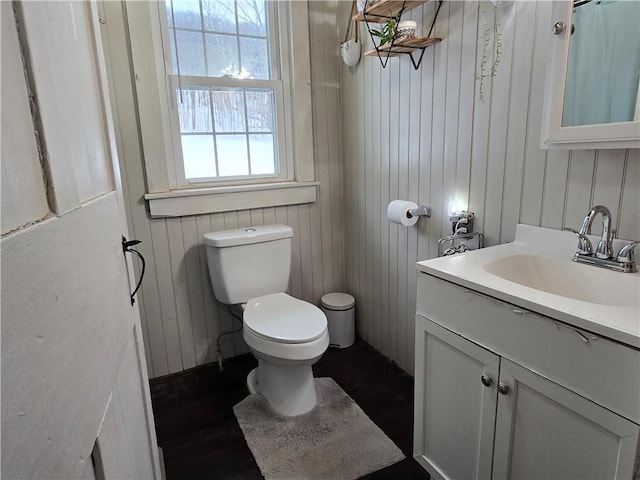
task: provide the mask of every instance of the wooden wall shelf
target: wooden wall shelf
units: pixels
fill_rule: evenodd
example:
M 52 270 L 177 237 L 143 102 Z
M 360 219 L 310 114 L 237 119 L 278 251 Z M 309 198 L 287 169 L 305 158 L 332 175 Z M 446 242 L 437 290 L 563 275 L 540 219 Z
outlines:
M 392 57 L 402 54 L 407 54 L 419 49 L 428 47 L 441 41 L 441 38 L 433 37 L 408 37 L 406 38 L 398 39 L 391 44 L 386 44 L 381 46 L 376 49 L 369 50 L 363 54 L 367 56 L 377 56 L 379 52 L 385 56 Z
M 430 1 L 428 0 L 407 0 L 406 2 L 403 0 L 380 0 L 379 2 L 367 7 L 364 13 L 363 12 L 359 13 L 353 17 L 353 21 L 364 21 L 376 23 L 383 23 L 393 18 L 397 17 L 402 13 L 410 10 Z
M 383 68 L 385 68 L 390 57 L 406 54 L 410 57 L 413 67 L 417 70 L 421 62 L 426 48 L 441 41 L 443 39 L 431 36 L 443 0 L 439 0 L 427 37 L 413 37 L 396 38 L 398 25 L 404 12 L 415 8 L 428 2 L 430 0 L 381 0 L 371 5 L 365 3 L 364 11 L 353 17 L 353 21 L 365 21 L 375 49 L 365 52 L 364 56 L 377 56 Z M 384 23 L 390 20 L 395 20 L 392 41 L 382 45 L 377 45 L 369 23 Z M 413 51 L 421 50 L 418 60 L 413 57 Z

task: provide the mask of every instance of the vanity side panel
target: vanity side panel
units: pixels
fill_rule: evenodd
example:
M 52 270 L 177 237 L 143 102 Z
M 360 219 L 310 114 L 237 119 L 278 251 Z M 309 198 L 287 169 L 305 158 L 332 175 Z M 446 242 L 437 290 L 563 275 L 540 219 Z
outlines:
M 418 289 L 417 312 L 442 326 L 571 390 L 615 412 L 640 425 L 640 351 L 519 307 L 420 272 L 418 276 Z

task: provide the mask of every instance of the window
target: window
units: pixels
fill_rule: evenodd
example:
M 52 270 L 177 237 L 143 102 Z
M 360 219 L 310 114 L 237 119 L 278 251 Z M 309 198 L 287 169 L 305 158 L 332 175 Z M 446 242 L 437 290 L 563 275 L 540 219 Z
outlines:
M 164 30 L 165 46 L 170 43 L 170 62 L 165 61 L 167 65 L 167 85 L 175 96 L 176 108 L 171 116 L 172 130 L 177 137 L 174 142 L 174 154 L 179 163 L 177 185 L 242 179 L 289 179 L 286 161 L 286 137 L 277 133 L 284 130 L 284 112 L 283 83 L 278 52 L 279 37 L 273 33 L 284 31 L 278 27 L 276 5 L 262 0 L 205 0 L 197 1 L 171 0 L 166 3 L 166 21 Z
M 266 0 L 168 0 L 164 2 L 127 2 L 127 10 L 149 192 L 147 196 L 153 216 L 180 215 L 316 201 L 316 185 L 314 181 L 310 103 L 307 2 Z

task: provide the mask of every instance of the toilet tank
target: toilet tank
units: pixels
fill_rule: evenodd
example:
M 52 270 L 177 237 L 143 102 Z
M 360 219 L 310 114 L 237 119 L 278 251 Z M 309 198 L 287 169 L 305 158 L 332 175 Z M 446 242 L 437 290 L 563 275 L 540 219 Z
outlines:
M 227 304 L 245 303 L 256 297 L 286 291 L 289 283 L 291 263 L 291 241 L 293 234 L 292 228 L 286 225 L 267 225 L 207 233 L 204 238 L 209 273 L 215 296 L 220 302 Z

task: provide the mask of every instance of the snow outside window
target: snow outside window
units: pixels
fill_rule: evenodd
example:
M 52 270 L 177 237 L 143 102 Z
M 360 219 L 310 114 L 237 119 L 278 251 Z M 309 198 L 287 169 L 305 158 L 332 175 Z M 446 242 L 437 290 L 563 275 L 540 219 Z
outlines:
M 166 17 L 162 19 L 168 89 L 173 101 L 170 119 L 176 163 L 176 185 L 243 180 L 278 181 L 293 178 L 293 170 L 287 162 L 287 137 L 284 133 L 285 104 L 282 92 L 286 82 L 281 75 L 283 65 L 279 60 L 279 38 L 274 32 L 282 32 L 284 27 L 279 26 L 277 4 L 263 0 L 168 0 L 165 5 Z
M 292 0 L 168 0 L 164 2 L 123 2 L 126 14 L 147 186 L 147 199 L 152 217 L 180 216 L 316 202 L 318 183 L 315 179 L 313 141 L 308 2 Z M 115 45 L 121 37 L 114 36 Z

